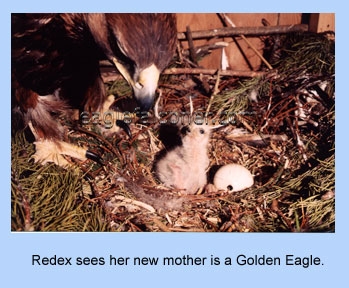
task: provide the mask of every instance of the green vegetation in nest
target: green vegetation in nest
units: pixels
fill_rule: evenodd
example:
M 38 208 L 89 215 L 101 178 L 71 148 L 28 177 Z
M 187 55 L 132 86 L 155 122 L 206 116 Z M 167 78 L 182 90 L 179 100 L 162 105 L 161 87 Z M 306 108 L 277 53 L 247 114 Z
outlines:
M 131 97 L 132 95 L 132 90 L 130 86 L 127 82 L 127 81 L 120 77 L 114 81 L 113 81 L 106 83 L 106 89 L 107 95 L 116 95 L 119 97 L 117 98 L 124 97 Z
M 32 160 L 27 161 L 34 152 L 34 145 L 27 142 L 22 133 L 18 133 L 12 140 L 11 193 L 11 231 L 104 231 L 108 230 L 108 224 L 105 219 L 105 215 L 102 206 L 97 202 L 90 201 L 82 196 L 82 180 L 83 176 L 81 170 L 75 169 L 69 169 L 65 170 L 52 164 L 43 166 L 39 164 L 35 164 Z
M 330 34 L 300 33 L 295 33 L 282 36 L 281 37 L 280 41 L 282 45 L 277 53 L 278 55 L 277 60 L 271 64 L 278 69 L 280 74 L 296 73 L 305 74 L 312 74 L 317 75 L 330 76 L 335 73 L 335 43 L 333 39 L 331 39 Z

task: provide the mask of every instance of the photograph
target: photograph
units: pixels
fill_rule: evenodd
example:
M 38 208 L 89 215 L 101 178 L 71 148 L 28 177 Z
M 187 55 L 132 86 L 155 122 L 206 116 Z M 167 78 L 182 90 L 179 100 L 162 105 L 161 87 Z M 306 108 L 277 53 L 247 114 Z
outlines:
M 267 232 L 335 233 L 335 13 L 272 12 L 248 13 L 80 13 L 10 13 L 11 51 L 11 232 Z

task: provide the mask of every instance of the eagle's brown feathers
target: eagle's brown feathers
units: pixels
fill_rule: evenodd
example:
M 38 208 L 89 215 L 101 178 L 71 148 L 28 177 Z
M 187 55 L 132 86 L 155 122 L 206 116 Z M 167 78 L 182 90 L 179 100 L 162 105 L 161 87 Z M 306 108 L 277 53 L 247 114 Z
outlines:
M 104 84 L 100 76 L 99 62 L 102 58 L 112 62 L 133 88 L 135 98 L 141 109 L 148 110 L 153 104 L 160 72 L 167 66 L 173 56 L 176 46 L 176 25 L 175 16 L 171 14 L 12 14 L 12 109 L 22 115 L 25 123 L 30 125 L 37 141 L 62 141 L 64 136 L 64 129 L 55 118 L 65 113 L 69 107 L 77 108 L 87 111 L 98 111 L 103 105 L 106 98 Z

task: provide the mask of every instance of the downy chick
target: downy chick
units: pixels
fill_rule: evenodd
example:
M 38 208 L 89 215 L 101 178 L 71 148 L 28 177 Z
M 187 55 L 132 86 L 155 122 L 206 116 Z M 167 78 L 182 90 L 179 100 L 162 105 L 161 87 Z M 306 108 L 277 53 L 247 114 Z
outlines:
M 157 177 L 163 182 L 165 186 L 183 190 L 183 193 L 188 194 L 193 194 L 200 188 L 207 184 L 206 170 L 209 165 L 209 160 L 207 151 L 210 135 L 211 128 L 207 125 L 197 125 L 193 122 L 191 125 L 183 127 L 181 131 L 183 135 L 182 140 L 182 145 L 177 147 L 170 151 L 156 163 L 155 170 Z

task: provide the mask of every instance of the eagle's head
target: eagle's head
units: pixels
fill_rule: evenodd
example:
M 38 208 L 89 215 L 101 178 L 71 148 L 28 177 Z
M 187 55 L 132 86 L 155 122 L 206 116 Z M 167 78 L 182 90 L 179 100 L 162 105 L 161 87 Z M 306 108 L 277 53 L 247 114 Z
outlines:
M 169 63 L 173 56 L 176 48 L 177 35 L 175 15 L 171 14 L 105 14 L 103 21 L 109 29 L 98 29 L 98 27 L 89 27 L 97 43 L 101 46 L 109 60 L 113 62 L 118 70 L 133 88 L 134 95 L 140 108 L 144 111 L 150 109 L 154 102 L 157 87 L 160 74 L 166 67 Z M 100 31 L 108 31 L 103 36 Z M 89 17 L 102 17 L 97 15 Z M 101 21 L 96 21 L 93 23 L 101 23 Z

